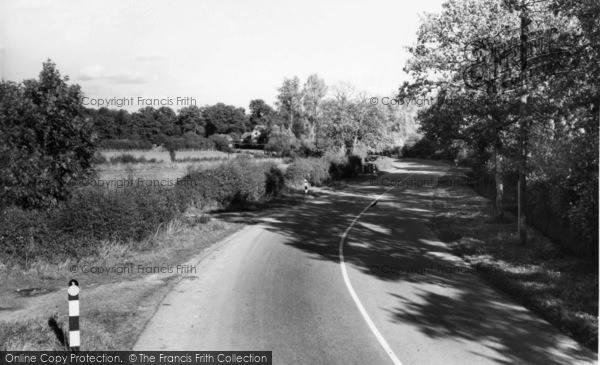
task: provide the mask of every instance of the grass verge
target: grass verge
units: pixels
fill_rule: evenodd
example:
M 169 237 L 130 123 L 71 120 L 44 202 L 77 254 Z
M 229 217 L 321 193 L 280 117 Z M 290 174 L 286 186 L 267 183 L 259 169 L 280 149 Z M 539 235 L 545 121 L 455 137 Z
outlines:
M 152 316 L 165 296 L 177 281 L 196 275 L 190 268 L 187 273 L 177 273 L 177 265 L 194 265 L 204 250 L 242 228 L 243 224 L 212 219 L 204 224 L 191 224 L 178 221 L 172 223 L 164 233 L 146 241 L 144 247 L 106 243 L 98 257 L 88 257 L 76 262 L 67 262 L 56 265 L 39 262 L 24 271 L 4 266 L 0 270 L 0 350 L 6 351 L 43 350 L 66 350 L 64 334 L 68 329 L 68 312 L 66 286 L 70 278 L 78 279 L 81 288 L 80 303 L 81 350 L 130 350 L 147 322 Z M 122 270 L 120 274 L 115 271 L 101 274 L 89 272 L 92 267 L 114 268 L 132 267 L 130 271 Z M 159 268 L 174 268 L 173 273 Z M 25 288 L 36 290 L 16 290 Z
M 479 265 L 490 268 L 481 275 L 494 286 L 506 293 L 517 301 L 555 326 L 564 333 L 597 353 L 598 346 L 598 268 L 583 260 L 564 255 L 548 239 L 532 229 L 528 228 L 528 245 L 519 246 L 516 235 L 517 218 L 507 212 L 501 220 L 494 218 L 490 202 L 466 186 L 440 186 L 434 192 L 433 205 L 435 213 L 432 223 L 440 238 L 447 243 L 454 253 L 473 265 Z M 454 168 L 448 171 L 444 178 L 453 180 L 466 178 L 462 170 Z

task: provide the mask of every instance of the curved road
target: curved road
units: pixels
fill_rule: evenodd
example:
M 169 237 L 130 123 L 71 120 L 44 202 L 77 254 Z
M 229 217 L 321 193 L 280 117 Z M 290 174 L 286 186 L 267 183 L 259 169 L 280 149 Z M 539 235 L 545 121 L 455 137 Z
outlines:
M 524 308 L 490 288 L 473 273 L 446 273 L 464 268 L 464 263 L 450 254 L 429 227 L 432 188 L 424 186 L 392 188 L 365 182 L 336 192 L 327 192 L 294 208 L 270 214 L 233 237 L 202 261 L 197 274 L 184 278 L 167 297 L 138 340 L 134 350 L 166 350 L 215 351 L 232 350 L 273 351 L 273 364 L 537 364 L 595 363 L 597 355 L 582 347 Z M 384 176 L 393 179 L 425 180 L 440 177 L 448 167 L 440 162 L 395 162 L 393 171 Z

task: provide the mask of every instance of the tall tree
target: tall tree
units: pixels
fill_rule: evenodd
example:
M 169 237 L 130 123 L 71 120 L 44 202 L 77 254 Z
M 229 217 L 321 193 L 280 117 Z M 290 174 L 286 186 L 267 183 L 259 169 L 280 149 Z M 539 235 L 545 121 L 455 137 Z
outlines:
M 327 87 L 323 79 L 319 78 L 317 74 L 311 74 L 308 78 L 303 87 L 302 94 L 302 102 L 305 120 L 305 125 L 302 127 L 306 135 L 306 139 L 312 143 L 314 143 L 316 138 L 316 132 L 315 128 L 319 118 L 321 115 L 321 103 L 327 92 Z
M 566 0 L 530 2 L 531 34 L 532 47 L 527 52 L 537 52 L 546 48 L 567 50 L 561 54 L 528 59 L 526 87 L 517 94 L 503 91 L 511 87 L 506 81 L 519 75 L 520 49 L 514 47 L 513 59 L 494 52 L 492 46 L 500 50 L 507 45 L 520 43 L 519 11 L 509 11 L 501 0 L 450 0 L 444 3 L 442 13 L 427 15 L 419 30 L 417 43 L 408 49 L 412 56 L 405 69 L 413 77 L 413 83 L 401 86 L 400 96 L 418 97 L 424 95 L 446 94 L 453 103 L 439 103 L 419 113 L 424 134 L 448 150 L 457 141 L 465 141 L 480 159 L 479 166 L 483 169 L 496 165 L 497 196 L 501 194 L 503 169 L 514 171 L 516 162 L 524 155 L 531 161 L 525 172 L 532 188 L 527 190 L 528 213 L 540 219 L 553 219 L 552 224 L 544 221 L 543 225 L 562 225 L 573 234 L 569 244 L 574 251 L 584 246 L 588 255 L 597 256 L 597 230 L 585 227 L 597 227 L 597 215 L 598 147 L 599 64 L 598 43 L 599 26 L 596 15 L 600 9 L 598 2 L 593 0 L 576 1 Z M 468 89 L 464 76 L 470 82 L 482 75 L 490 80 L 480 91 Z M 542 44 L 536 37 L 545 29 L 554 29 L 553 43 Z M 516 133 L 516 123 L 526 126 L 527 139 Z M 464 70 L 473 61 L 474 55 L 483 67 Z M 519 95 L 527 97 L 526 109 L 519 110 Z M 517 142 L 525 144 L 527 154 L 518 153 Z M 544 191 L 552 190 L 561 199 L 550 199 Z M 501 65 L 495 59 L 503 59 Z
M 298 138 L 302 133 L 301 109 L 302 105 L 302 96 L 300 90 L 300 79 L 295 75 L 292 79 L 285 78 L 282 86 L 278 90 L 277 100 L 276 105 L 283 120 L 286 128 L 290 128 Z
M 83 95 L 78 85 L 68 85 L 68 77 L 62 77 L 53 62 L 49 60 L 44 63 L 38 79 L 25 80 L 22 85 L 4 81 L 0 83 L 0 204 L 14 204 L 27 208 L 42 208 L 51 206 L 69 197 L 72 183 L 93 173 L 92 160 L 94 153 L 93 133 L 90 119 L 85 117 L 82 102 Z

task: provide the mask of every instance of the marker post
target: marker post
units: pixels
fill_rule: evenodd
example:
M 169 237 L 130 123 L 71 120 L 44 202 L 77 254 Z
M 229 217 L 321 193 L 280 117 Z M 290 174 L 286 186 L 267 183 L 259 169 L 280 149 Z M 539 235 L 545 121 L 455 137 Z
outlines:
M 69 281 L 68 296 L 69 318 L 69 346 L 71 350 L 76 352 L 79 351 L 80 343 L 79 313 L 79 289 L 78 282 L 73 279 Z
M 307 179 L 304 179 L 304 194 L 306 195 L 308 192 L 308 183 Z

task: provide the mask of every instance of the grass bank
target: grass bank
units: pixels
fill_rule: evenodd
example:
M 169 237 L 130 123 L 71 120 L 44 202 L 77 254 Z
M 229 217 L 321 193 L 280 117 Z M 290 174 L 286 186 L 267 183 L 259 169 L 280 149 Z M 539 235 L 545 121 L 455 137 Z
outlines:
M 165 232 L 144 242 L 144 248 L 123 244 L 105 243 L 99 255 L 52 265 L 41 261 L 34 264 L 26 271 L 5 267 L 0 270 L 0 350 L 66 350 L 63 332 L 68 330 L 68 311 L 66 291 L 68 280 L 74 278 L 78 280 L 81 288 L 80 303 L 81 350 L 129 350 L 172 286 L 179 281 L 194 277 L 202 266 L 197 262 L 215 244 L 243 228 L 243 224 L 212 219 L 201 224 L 192 224 L 174 220 Z
M 528 227 L 528 244 L 524 246 L 519 245 L 516 236 L 516 217 L 508 212 L 503 219 L 495 219 L 490 201 L 477 194 L 472 188 L 465 186 L 446 186 L 441 184 L 434 192 L 433 204 L 435 213 L 432 223 L 440 238 L 447 243 L 454 253 L 473 265 L 482 265 L 496 270 L 485 270 L 482 274 L 486 280 L 532 311 L 557 327 L 564 333 L 591 349 L 597 352 L 598 342 L 598 268 L 588 262 L 566 255 L 556 248 L 549 239 Z M 449 180 L 466 180 L 465 169 L 451 168 L 443 178 Z

